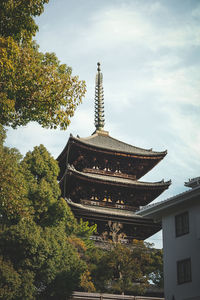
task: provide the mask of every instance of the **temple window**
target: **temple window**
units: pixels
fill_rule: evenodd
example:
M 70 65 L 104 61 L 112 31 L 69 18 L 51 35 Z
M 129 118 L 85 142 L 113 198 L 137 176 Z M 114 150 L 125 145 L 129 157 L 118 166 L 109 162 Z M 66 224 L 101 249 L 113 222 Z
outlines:
M 191 260 L 192 259 L 188 258 L 177 262 L 177 283 L 179 284 L 183 284 L 189 282 L 193 281 L 192 280 L 191 264 Z
M 98 201 L 99 199 L 97 195 L 92 195 L 90 199 L 93 200 Z
M 107 202 L 112 202 L 111 198 L 112 197 L 108 196 Z
M 111 203 L 112 201 L 111 195 L 108 195 L 107 192 L 106 190 L 103 198 L 103 202 L 106 202 Z
M 116 168 L 115 172 L 117 173 L 121 173 L 120 167 L 120 163 L 118 161 L 116 164 Z
M 124 201 L 121 199 L 119 199 L 119 201 L 118 199 L 116 203 L 119 204 L 124 205 Z
M 94 188 L 92 188 L 91 193 L 90 199 L 93 200 L 98 201 L 99 199 L 97 192 Z
M 185 212 L 175 216 L 175 223 L 176 237 L 178 237 L 189 233 L 189 215 L 187 211 Z

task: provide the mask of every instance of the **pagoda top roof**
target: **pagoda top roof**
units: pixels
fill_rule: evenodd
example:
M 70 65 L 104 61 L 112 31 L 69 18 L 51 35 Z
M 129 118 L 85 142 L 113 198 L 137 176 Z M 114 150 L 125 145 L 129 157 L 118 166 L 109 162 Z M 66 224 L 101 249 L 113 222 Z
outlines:
M 71 136 L 70 138 L 76 141 L 85 145 L 90 146 L 101 149 L 110 150 L 110 151 L 119 152 L 136 155 L 149 156 L 162 156 L 164 157 L 167 153 L 167 151 L 160 152 L 152 151 L 152 149 L 145 149 L 137 147 L 131 145 L 118 140 L 110 136 L 108 132 L 103 130 L 97 130 L 90 136 L 85 138 L 75 137 Z
M 83 172 L 77 171 L 74 167 L 68 166 L 68 170 L 72 172 L 75 175 L 80 176 L 86 179 L 93 180 L 95 180 L 108 183 L 108 182 L 112 183 L 111 182 L 118 185 L 128 185 L 140 187 L 145 188 L 145 187 L 148 188 L 152 187 L 153 188 L 168 188 L 171 183 L 171 181 L 164 182 L 164 180 L 157 182 L 143 182 L 128 178 L 119 177 L 115 176 L 109 175 L 100 174 Z

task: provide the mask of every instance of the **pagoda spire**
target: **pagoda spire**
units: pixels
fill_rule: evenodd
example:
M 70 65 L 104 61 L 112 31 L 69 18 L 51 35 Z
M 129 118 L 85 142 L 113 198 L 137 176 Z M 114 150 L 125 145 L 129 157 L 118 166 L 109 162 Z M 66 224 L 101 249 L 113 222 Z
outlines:
M 101 73 L 100 64 L 98 61 L 97 66 L 96 82 L 95 89 L 95 126 L 98 131 L 104 130 L 105 121 L 104 116 L 104 102 L 103 83 L 103 74 Z

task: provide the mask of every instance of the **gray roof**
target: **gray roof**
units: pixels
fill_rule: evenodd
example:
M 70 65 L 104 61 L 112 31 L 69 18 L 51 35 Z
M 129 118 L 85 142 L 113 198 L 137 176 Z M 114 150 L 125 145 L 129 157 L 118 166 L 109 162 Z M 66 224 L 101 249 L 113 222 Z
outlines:
M 72 205 L 74 207 L 81 209 L 87 210 L 93 212 L 97 212 L 101 214 L 107 214 L 115 216 L 129 217 L 133 217 L 139 219 L 143 218 L 141 217 L 143 216 L 137 215 L 136 216 L 135 212 L 127 210 L 123 210 L 117 209 L 108 208 L 96 206 L 95 207 L 91 205 L 86 205 L 78 203 L 73 202 L 71 199 L 67 198 L 66 200 L 68 204 Z
M 137 147 L 131 145 L 123 142 L 111 137 L 106 131 L 96 131 L 94 134 L 88 137 L 84 138 L 77 137 L 77 138 L 73 137 L 73 139 L 78 141 L 86 145 L 88 145 L 104 149 L 120 152 L 138 155 L 157 156 L 165 156 L 167 153 L 167 151 L 159 152 L 152 151 L 152 149 L 144 149 Z
M 113 182 L 119 184 L 135 186 L 142 187 L 164 187 L 168 188 L 168 187 L 171 183 L 171 181 L 164 182 L 164 180 L 157 182 L 143 182 L 127 178 L 120 177 L 114 176 L 105 175 L 93 173 L 82 172 L 78 171 L 73 167 L 68 165 L 68 170 L 72 171 L 75 174 L 80 175 L 86 178 L 92 179 L 96 179 L 105 182 Z
M 137 214 L 142 216 L 149 217 L 154 217 L 158 219 L 160 219 L 165 212 L 172 208 L 177 207 L 183 203 L 188 201 L 188 203 L 191 203 L 191 199 L 195 199 L 199 200 L 200 194 L 200 186 L 197 186 L 197 187 L 184 192 L 174 196 L 162 201 L 152 204 L 146 206 L 142 208 L 140 209 L 142 210 L 137 211 Z
M 189 179 L 188 182 L 185 182 L 185 186 L 188 187 L 194 188 L 198 186 L 200 186 L 200 177 L 194 177 L 196 178 Z

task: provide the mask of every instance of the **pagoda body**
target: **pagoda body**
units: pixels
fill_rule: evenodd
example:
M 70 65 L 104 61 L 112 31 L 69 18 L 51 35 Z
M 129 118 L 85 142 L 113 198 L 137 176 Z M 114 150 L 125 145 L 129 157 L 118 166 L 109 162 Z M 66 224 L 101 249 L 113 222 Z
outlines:
M 97 230 L 96 239 L 99 240 L 111 238 L 114 241 L 128 242 L 134 239 L 144 240 L 161 229 L 161 224 L 156 223 L 151 219 L 145 218 L 135 214 L 140 207 L 148 204 L 158 197 L 163 191 L 169 187 L 170 181 L 166 182 L 162 181 L 153 183 L 138 181 L 143 176 L 165 157 L 167 152 L 157 152 L 136 147 L 125 143 L 111 137 L 108 132 L 104 130 L 104 117 L 102 75 L 100 69 L 100 65 L 98 62 L 98 71 L 96 77 L 95 104 L 95 122 L 96 130 L 90 137 L 86 138 L 74 137 L 71 134 L 68 142 L 64 149 L 57 159 L 60 167 L 59 179 L 63 197 L 66 199 L 76 217 L 85 221 L 89 221 L 89 224 L 97 224 Z

